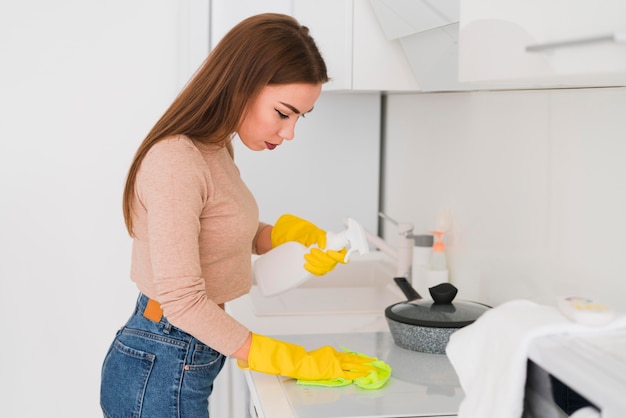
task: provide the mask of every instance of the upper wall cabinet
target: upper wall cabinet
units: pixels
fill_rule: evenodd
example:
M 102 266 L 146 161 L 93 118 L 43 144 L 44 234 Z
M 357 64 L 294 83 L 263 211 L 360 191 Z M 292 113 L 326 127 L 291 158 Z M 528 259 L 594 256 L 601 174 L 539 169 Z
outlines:
M 387 39 L 376 18 L 370 2 L 363 0 L 293 0 L 293 14 L 302 24 L 308 26 L 325 59 L 331 81 L 324 86 L 325 91 L 418 91 L 419 86 L 401 46 L 396 42 Z
M 387 40 L 367 0 L 273 0 L 211 0 L 211 49 L 215 46 L 228 30 L 245 18 L 258 13 L 271 12 L 288 14 L 295 17 L 304 25 L 308 26 L 325 59 L 331 80 L 322 87 L 326 91 L 417 91 L 419 87 L 400 45 L 396 42 Z
M 277 12 L 293 15 L 303 24 L 309 27 L 325 59 L 331 80 L 323 86 L 324 91 L 378 91 L 397 92 L 440 91 L 475 89 L 478 85 L 458 82 L 458 54 L 459 0 L 252 0 L 211 0 L 211 47 L 215 46 L 227 31 L 244 18 L 260 12 Z
M 461 82 L 486 83 L 496 86 L 531 88 L 593 86 L 626 86 L 626 0 L 566 0 L 556 1 L 534 0 L 462 0 L 461 5 L 459 39 L 459 78 Z
M 425 92 L 440 91 L 455 91 L 481 88 L 476 84 L 465 83 L 458 81 L 458 44 L 460 0 L 370 0 L 370 3 L 387 39 L 395 44 L 400 45 L 407 58 L 420 90 Z
M 248 17 L 262 13 L 279 13 L 292 15 L 293 11 L 292 0 L 235 0 L 210 0 L 211 8 L 210 31 L 210 48 L 213 49 L 226 33 L 238 23 Z

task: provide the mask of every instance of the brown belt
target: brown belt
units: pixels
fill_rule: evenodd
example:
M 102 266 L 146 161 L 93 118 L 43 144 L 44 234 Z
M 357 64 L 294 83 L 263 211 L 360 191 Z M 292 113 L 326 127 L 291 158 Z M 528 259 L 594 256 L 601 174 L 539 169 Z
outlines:
M 143 313 L 144 317 L 151 320 L 155 322 L 160 322 L 163 315 L 163 311 L 159 303 L 152 299 L 148 299 L 146 307 Z

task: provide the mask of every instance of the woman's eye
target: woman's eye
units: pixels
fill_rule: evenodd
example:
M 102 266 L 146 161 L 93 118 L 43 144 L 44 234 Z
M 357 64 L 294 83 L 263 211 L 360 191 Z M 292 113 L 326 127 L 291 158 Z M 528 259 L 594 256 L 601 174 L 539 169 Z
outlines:
M 281 119 L 288 119 L 289 117 L 289 116 L 283 113 L 277 109 L 275 109 L 275 110 Z

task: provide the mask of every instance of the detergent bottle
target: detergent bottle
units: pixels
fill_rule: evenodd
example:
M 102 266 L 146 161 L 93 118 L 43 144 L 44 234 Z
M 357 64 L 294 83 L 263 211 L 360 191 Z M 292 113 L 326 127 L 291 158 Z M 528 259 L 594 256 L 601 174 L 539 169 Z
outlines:
M 265 296 L 271 296 L 279 294 L 296 287 L 315 276 L 304 268 L 306 261 L 304 257 L 316 244 L 309 248 L 298 242 L 290 241 L 278 246 L 257 258 L 253 264 L 253 274 L 260 291 Z M 364 229 L 359 223 L 351 218 L 347 218 L 347 229 L 340 232 L 326 232 L 326 250 L 333 250 L 338 251 L 346 247 L 348 250 L 343 261 L 347 263 L 353 253 L 357 252 L 361 255 L 367 254 L 369 250 Z
M 428 283 L 429 287 L 444 283 L 449 281 L 449 277 L 445 249 L 445 245 L 443 241 L 444 231 L 440 230 L 432 231 L 434 237 L 434 241 L 430 258 L 428 277 Z

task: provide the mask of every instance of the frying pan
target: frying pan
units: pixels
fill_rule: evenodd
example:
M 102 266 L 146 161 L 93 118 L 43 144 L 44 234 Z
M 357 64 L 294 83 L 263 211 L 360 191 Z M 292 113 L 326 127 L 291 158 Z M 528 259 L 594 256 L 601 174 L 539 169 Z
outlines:
M 459 329 L 472 323 L 486 311 L 491 308 L 487 305 L 469 301 L 453 301 L 458 291 L 456 287 L 449 283 L 442 283 L 429 289 L 431 296 L 434 300 L 424 300 L 404 277 L 396 277 L 394 280 L 409 300 L 386 307 L 385 316 L 395 343 L 402 348 L 420 352 L 436 354 L 444 354 L 450 335 Z

